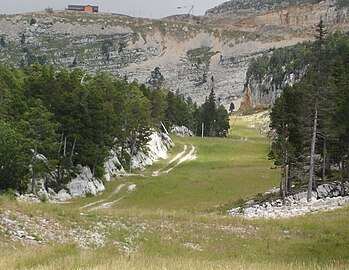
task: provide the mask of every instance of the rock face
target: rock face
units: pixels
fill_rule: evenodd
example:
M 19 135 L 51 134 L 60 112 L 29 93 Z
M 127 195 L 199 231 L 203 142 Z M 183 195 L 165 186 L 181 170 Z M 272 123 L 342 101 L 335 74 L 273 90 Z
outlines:
M 110 152 L 110 157 L 104 164 L 104 168 L 105 172 L 104 177 L 106 181 L 110 181 L 113 176 L 116 175 L 125 173 L 125 171 L 120 161 L 119 160 L 117 153 L 118 152 L 113 149 Z
M 299 72 L 297 73 L 285 74 L 284 78 L 280 84 L 275 84 L 274 79 L 272 74 L 268 74 L 264 76 L 261 79 L 254 77 L 247 78 L 244 88 L 244 93 L 243 100 L 241 103 L 241 108 L 247 109 L 250 108 L 268 108 L 272 106 L 275 102 L 276 98 L 280 96 L 283 88 L 287 85 L 291 86 L 295 83 L 299 81 L 304 76 L 304 72 Z
M 77 14 L 69 12 L 56 12 L 52 14 L 38 13 L 31 14 L 0 16 L 0 36 L 4 36 L 5 46 L 0 46 L 0 60 L 4 63 L 22 67 L 31 64 L 36 58 L 42 63 L 51 64 L 60 68 L 73 68 L 78 67 L 93 75 L 102 70 L 121 77 L 127 76 L 129 82 L 135 81 L 149 85 L 153 84 L 152 71 L 156 69 L 163 75 L 159 86 L 171 89 L 191 97 L 195 102 L 202 103 L 210 91 L 214 80 L 217 98 L 223 103 L 228 105 L 241 94 L 249 59 L 251 53 L 272 47 L 264 44 L 265 39 L 251 33 L 191 23 L 131 18 L 108 14 Z M 35 24 L 29 25 L 32 18 L 36 20 Z M 245 42 L 250 42 L 249 46 L 242 45 Z
M 270 1 L 239 0 L 226 3 L 222 6 L 210 11 L 203 17 L 180 17 L 157 20 L 120 16 L 113 14 L 89 14 L 64 11 L 56 11 L 52 14 L 42 12 L 28 14 L 0 16 L 0 35 L 5 42 L 0 47 L 0 59 L 2 63 L 22 67 L 32 63 L 36 59 L 43 63 L 51 64 L 60 68 L 73 68 L 78 67 L 93 75 L 102 70 L 121 77 L 127 76 L 128 80 L 150 85 L 154 83 L 152 71 L 157 70 L 162 79 L 156 81 L 157 86 L 171 89 L 192 98 L 197 103 L 203 103 L 213 86 L 217 100 L 228 108 L 231 102 L 241 98 L 246 80 L 246 72 L 251 58 L 269 49 L 289 46 L 301 41 L 312 39 L 314 23 L 322 16 L 330 30 L 341 29 L 348 30 L 347 8 L 338 6 L 336 1 L 324 1 L 317 4 L 307 4 L 306 0 L 288 2 Z M 295 4 L 306 4 L 300 7 Z
M 90 168 L 86 166 L 85 167 L 77 165 L 78 173 L 66 186 L 66 189 L 62 189 L 57 193 L 50 188 L 46 188 L 48 182 L 55 183 L 57 176 L 55 172 L 48 174 L 45 179 L 36 179 L 38 189 L 40 189 L 38 193 L 40 199 L 52 199 L 60 201 L 70 200 L 73 197 L 82 197 L 90 195 L 96 195 L 105 190 L 105 186 L 101 180 L 93 176 Z M 167 151 L 175 145 L 169 136 L 163 133 L 153 131 L 146 146 L 145 151 L 139 151 L 131 157 L 131 164 L 133 169 L 144 169 L 146 166 L 151 165 L 158 160 L 167 158 Z M 104 164 L 105 173 L 104 177 L 106 181 L 110 181 L 113 176 L 126 174 L 125 170 L 121 164 L 118 157 L 118 150 L 112 149 L 110 152 L 110 157 Z M 28 202 L 37 202 L 41 201 L 37 197 L 29 195 L 19 197 L 20 200 Z M 48 160 L 44 156 L 40 155 L 44 160 Z M 130 188 L 135 190 L 135 186 Z
M 131 157 L 131 163 L 132 169 L 143 169 L 147 166 L 151 165 L 158 160 L 167 158 L 167 151 L 175 145 L 172 140 L 167 134 L 153 131 L 149 138 L 149 140 L 144 150 L 139 151 Z M 104 164 L 105 172 L 104 176 L 107 182 L 115 175 L 125 174 L 126 172 L 119 160 L 118 156 L 119 150 L 112 150 L 110 157 Z
M 340 195 L 342 189 L 341 184 L 337 183 L 331 183 L 327 184 L 324 184 L 317 187 L 317 195 L 319 199 L 323 199 L 328 197 L 333 198 L 331 197 L 336 197 Z M 344 194 L 349 194 L 349 182 L 345 182 L 344 185 Z
M 274 30 L 278 30 L 281 28 L 288 28 L 287 32 L 301 29 L 305 27 L 309 28 L 318 22 L 321 16 L 327 23 L 332 25 L 337 24 L 343 24 L 348 22 L 348 17 L 347 8 L 339 1 L 328 0 L 324 1 L 300 0 L 285 1 L 271 0 L 231 0 L 233 1 L 228 1 L 206 12 L 207 18 L 211 21 L 209 22 L 239 23 L 250 26 L 263 26 L 274 27 Z
M 171 130 L 172 133 L 178 136 L 185 137 L 190 137 L 194 136 L 193 132 L 186 127 L 184 126 L 174 126 Z
M 85 166 L 85 167 L 79 167 L 80 173 L 67 184 L 67 187 L 71 196 L 74 197 L 79 197 L 89 195 L 96 195 L 100 192 L 104 191 L 106 189 L 105 188 L 102 181 L 97 178 L 93 177 L 91 170 L 89 167 Z
M 161 158 L 163 159 L 167 158 L 167 153 L 170 148 L 174 146 L 174 144 L 170 137 L 164 133 L 154 132 L 150 135 L 150 139 L 146 147 L 146 151 L 138 151 L 131 159 L 131 164 L 133 169 L 143 169 L 147 166 L 152 165 L 153 163 Z
M 340 196 L 342 187 L 340 183 L 330 183 L 326 184 L 318 185 L 316 192 L 312 191 L 312 198 L 310 202 L 307 202 L 307 192 L 302 192 L 286 197 L 286 202 L 285 206 L 280 199 L 274 201 L 257 204 L 252 201 L 250 201 L 243 207 L 234 208 L 228 211 L 230 215 L 237 215 L 249 218 L 287 218 L 300 215 L 303 215 L 307 213 L 321 210 L 326 211 L 335 209 L 341 206 L 349 204 L 349 196 L 343 197 Z M 349 182 L 344 182 L 344 194 L 349 195 Z M 278 188 L 273 190 L 264 194 L 276 193 L 279 192 Z

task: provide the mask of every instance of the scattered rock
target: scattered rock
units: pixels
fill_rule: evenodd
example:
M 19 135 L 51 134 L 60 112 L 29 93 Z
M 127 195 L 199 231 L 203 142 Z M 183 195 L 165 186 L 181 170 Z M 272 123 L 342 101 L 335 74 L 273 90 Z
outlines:
M 326 189 L 326 183 L 325 185 L 321 185 L 317 188 L 317 192 L 318 196 L 320 199 L 324 198 L 329 197 L 330 193 L 329 195 L 329 191 L 330 190 Z
M 186 127 L 184 126 L 173 126 L 173 129 L 172 127 L 171 132 L 178 136 L 185 137 L 190 137 L 194 136 L 193 132 Z
M 131 192 L 135 190 L 137 186 L 135 185 L 137 184 L 132 184 L 128 186 L 128 191 Z
M 184 245 L 186 248 L 198 251 L 203 251 L 202 247 L 199 245 L 194 243 L 188 242 L 189 243 L 185 243 Z
M 70 199 L 73 197 L 66 191 L 68 190 L 63 189 L 59 191 L 54 197 L 56 200 L 61 201 L 65 201 Z
M 321 211 L 328 211 L 349 204 L 349 196 L 345 197 L 338 196 L 341 192 L 341 185 L 337 183 L 330 183 L 318 186 L 317 192 L 313 191 L 312 194 L 311 201 L 307 203 L 307 192 L 303 192 L 288 196 L 285 199 L 286 203 L 284 206 L 281 200 L 279 199 L 269 202 L 265 202 L 260 205 L 250 201 L 243 207 L 233 208 L 227 212 L 232 215 L 242 216 L 246 218 L 265 218 L 269 219 L 282 218 L 288 218 L 305 214 L 310 212 Z M 344 186 L 349 188 L 349 182 L 345 182 Z M 270 195 L 271 191 L 264 193 Z

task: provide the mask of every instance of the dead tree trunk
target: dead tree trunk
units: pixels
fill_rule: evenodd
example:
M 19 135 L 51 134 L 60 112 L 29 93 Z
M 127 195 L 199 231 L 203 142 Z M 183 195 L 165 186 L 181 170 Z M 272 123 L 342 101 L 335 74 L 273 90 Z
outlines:
M 340 173 L 341 189 L 341 196 L 344 196 L 345 194 L 344 178 L 344 159 L 342 155 L 341 160 L 339 165 Z
M 290 161 L 288 165 L 287 178 L 287 192 L 290 192 L 292 188 L 292 182 L 293 166 L 291 162 Z
M 325 136 L 324 138 L 324 144 L 323 148 L 324 146 L 323 155 L 323 161 L 322 176 L 322 182 L 324 182 L 325 181 L 326 167 L 327 150 L 327 140 Z
M 36 187 L 36 182 L 37 178 L 35 166 L 37 154 L 37 150 L 36 147 L 35 147 L 32 159 L 31 170 L 31 179 L 32 177 L 31 186 L 31 191 L 34 196 L 37 196 Z
M 286 158 L 285 149 L 283 149 L 282 154 L 281 175 L 280 173 L 280 190 L 282 199 L 282 203 L 285 204 L 286 192 L 286 186 L 287 188 L 286 181 Z
M 316 138 L 317 132 L 318 112 L 318 99 L 316 96 L 314 111 L 313 129 L 312 132 L 311 148 L 310 159 L 310 166 L 309 177 L 307 195 L 307 201 L 310 202 L 312 194 L 313 183 L 314 175 L 314 158 L 315 154 Z

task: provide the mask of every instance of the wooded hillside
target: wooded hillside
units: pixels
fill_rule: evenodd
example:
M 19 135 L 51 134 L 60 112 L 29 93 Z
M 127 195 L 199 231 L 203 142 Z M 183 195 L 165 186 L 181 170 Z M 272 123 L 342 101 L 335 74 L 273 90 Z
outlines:
M 101 73 L 93 77 L 85 74 L 81 69 L 55 71 L 52 67 L 43 66 L 36 62 L 25 70 L 10 69 L 0 65 L 0 189 L 10 189 L 25 190 L 29 179 L 39 178 L 55 170 L 57 177 L 53 183 L 47 183 L 56 190 L 69 181 L 75 172 L 75 166 L 79 164 L 90 167 L 94 176 L 101 177 L 103 173 L 103 163 L 108 156 L 111 148 L 119 149 L 120 160 L 127 169 L 131 155 L 144 147 L 152 128 L 161 128 L 161 121 L 168 129 L 174 125 L 184 125 L 194 130 L 204 121 L 207 127 L 206 136 L 224 136 L 229 128 L 227 111 L 216 104 L 213 89 L 209 100 L 211 107 L 207 109 L 205 104 L 201 107 L 177 94 L 157 88 L 153 89 L 113 77 L 105 73 Z M 31 189 L 35 195 L 35 186 Z

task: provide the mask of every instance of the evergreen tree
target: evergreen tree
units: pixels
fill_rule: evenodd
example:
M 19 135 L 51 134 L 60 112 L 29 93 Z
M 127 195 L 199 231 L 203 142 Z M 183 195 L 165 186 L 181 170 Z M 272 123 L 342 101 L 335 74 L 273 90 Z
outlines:
M 153 119 L 156 126 L 160 126 L 160 123 L 165 121 L 166 119 L 166 111 L 168 107 L 165 94 L 162 90 L 158 89 L 154 89 L 151 93 L 150 96 L 150 100 L 152 107 L 151 115 Z
M 216 113 L 216 100 L 215 96 L 214 89 L 212 88 L 210 93 L 204 104 L 202 106 L 202 121 L 204 125 L 204 133 L 203 131 L 204 136 L 216 136 L 215 132 L 216 132 L 215 128 L 217 116 Z
M 0 190 L 15 189 L 21 191 L 25 191 L 26 187 L 29 170 L 30 158 L 30 150 L 28 145 L 24 137 L 18 132 L 8 124 L 0 120 L 0 186 Z
M 323 20 L 321 18 L 320 21 L 317 25 L 317 29 L 315 30 L 319 33 L 316 36 L 316 41 L 314 44 L 314 58 L 312 69 L 309 74 L 314 73 L 314 89 L 311 94 L 313 98 L 313 108 L 312 129 L 311 142 L 310 163 L 307 198 L 308 202 L 311 200 L 311 196 L 314 185 L 314 158 L 316 151 L 317 134 L 319 117 L 319 110 L 321 99 L 325 94 L 326 89 L 325 88 L 324 76 L 324 72 L 328 62 L 326 56 L 326 50 L 324 40 L 324 36 L 326 32 L 324 28 Z
M 196 120 L 197 131 L 197 135 L 211 136 L 215 136 L 226 137 L 228 133 L 229 127 L 229 115 L 226 109 L 221 105 L 217 107 L 216 102 L 215 93 L 212 87 L 210 94 L 206 99 L 204 104 L 199 108 L 195 111 L 194 116 Z M 201 129 L 204 128 L 204 130 Z
M 6 45 L 5 41 L 4 36 L 1 36 L 0 41 L 0 45 L 1 47 L 5 47 Z

